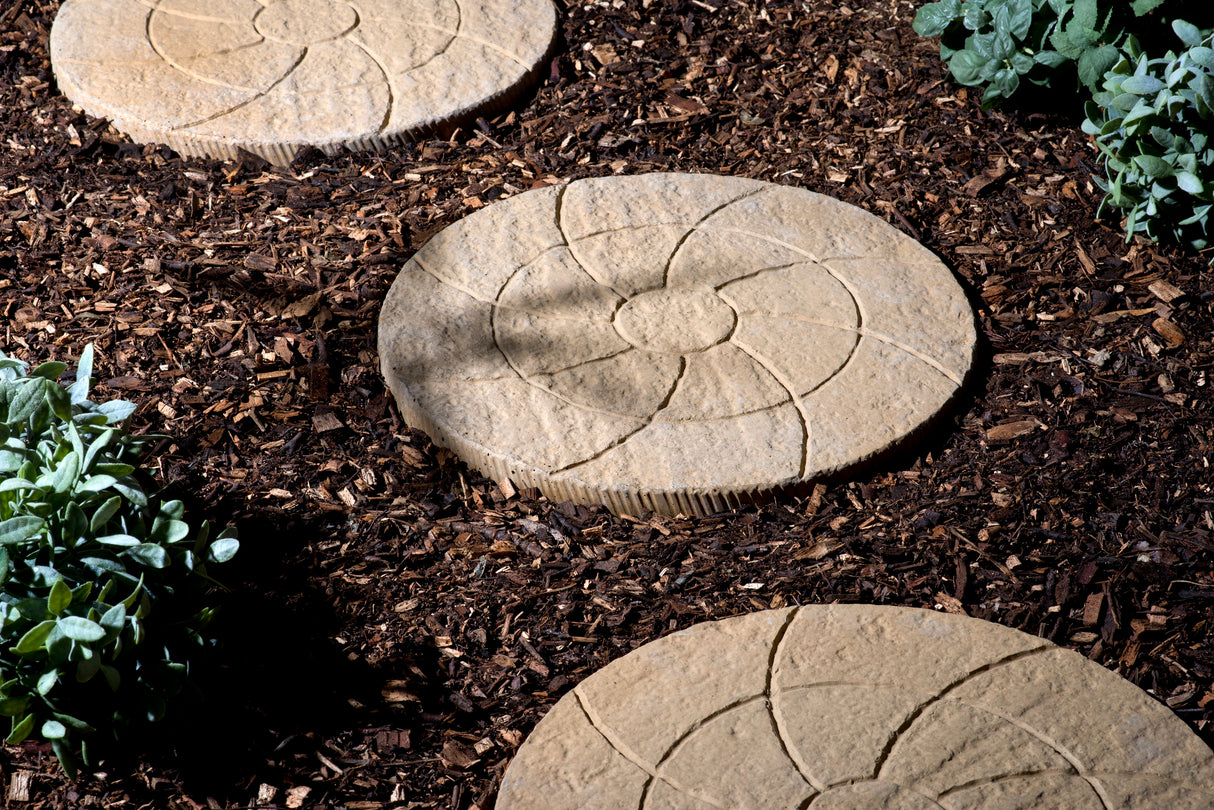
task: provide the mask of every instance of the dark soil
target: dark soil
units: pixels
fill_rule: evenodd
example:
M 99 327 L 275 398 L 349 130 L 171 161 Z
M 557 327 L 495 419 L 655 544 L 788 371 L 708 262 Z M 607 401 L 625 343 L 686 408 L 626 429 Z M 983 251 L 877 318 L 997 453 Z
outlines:
M 981 111 L 973 94 L 948 82 L 933 46 L 910 31 L 915 4 L 904 0 L 618 0 L 563 8 L 565 44 L 526 106 L 453 135 L 380 155 L 304 153 L 292 167 L 182 159 L 164 148 L 135 146 L 58 95 L 46 48 L 55 0 L 0 0 L 0 349 L 27 359 L 74 359 L 90 341 L 100 352 L 97 398 L 126 397 L 140 404 L 133 426 L 170 435 L 153 456 L 164 481 L 189 503 L 191 517 L 239 524 L 244 549 L 222 574 L 225 649 L 198 674 L 207 702 L 70 783 L 40 743 L 4 749 L 0 777 L 12 807 L 205 807 L 488 808 L 515 749 L 550 706 L 576 682 L 639 645 L 694 623 L 782 605 L 840 602 L 920 606 L 985 618 L 1073 648 L 1149 691 L 1208 741 L 1214 740 L 1214 575 L 1213 294 L 1205 259 L 1142 242 L 1126 245 L 1116 221 L 1097 222 L 1096 153 L 1072 115 Z M 435 232 L 476 209 L 534 186 L 588 176 L 663 170 L 734 174 L 813 189 L 868 209 L 940 253 L 970 289 L 985 340 L 972 385 L 953 420 L 926 444 L 866 475 L 705 519 L 613 517 L 600 509 L 563 505 L 480 478 L 400 420 L 377 371 L 375 328 L 379 304 L 402 262 Z

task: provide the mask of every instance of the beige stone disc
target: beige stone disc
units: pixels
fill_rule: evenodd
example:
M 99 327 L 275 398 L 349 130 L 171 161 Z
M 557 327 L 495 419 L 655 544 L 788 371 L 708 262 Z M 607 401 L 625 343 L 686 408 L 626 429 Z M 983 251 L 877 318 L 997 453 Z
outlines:
M 1124 679 L 1079 655 L 1027 634 L 984 621 L 918 609 L 859 605 L 832 605 L 773 610 L 700 625 L 645 645 L 590 676 L 557 703 L 524 743 L 503 777 L 497 810 L 706 810 L 714 808 L 781 810 L 1048 810 L 1196 810 L 1214 807 L 1214 753 L 1171 712 Z
M 183 154 L 233 158 L 241 148 L 279 164 L 289 163 L 303 146 L 375 148 L 403 141 L 475 117 L 497 104 L 507 103 L 530 82 L 549 54 L 555 41 L 556 15 L 550 0 L 65 0 L 53 25 L 50 40 L 52 63 L 61 91 L 90 114 L 106 118 L 136 141 L 164 143 Z
M 953 275 L 930 251 L 863 210 L 808 191 L 751 180 L 704 175 L 652 174 L 585 180 L 520 195 L 477 212 L 439 233 L 406 264 L 382 307 L 379 335 L 381 366 L 406 420 L 490 476 L 538 488 L 552 499 L 605 503 L 614 511 L 700 514 L 724 509 L 749 494 L 801 482 L 850 466 L 890 448 L 928 420 L 954 396 L 970 366 L 976 338 L 973 312 Z

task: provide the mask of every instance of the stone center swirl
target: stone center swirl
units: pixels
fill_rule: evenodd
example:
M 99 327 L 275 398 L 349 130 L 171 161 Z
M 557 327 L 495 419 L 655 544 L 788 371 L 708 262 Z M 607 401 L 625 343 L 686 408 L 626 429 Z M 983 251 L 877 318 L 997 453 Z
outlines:
M 737 325 L 737 314 L 714 290 L 698 287 L 675 287 L 647 291 L 629 298 L 616 312 L 613 323 L 618 334 L 637 348 L 667 354 L 684 354 L 702 351 L 728 340 Z

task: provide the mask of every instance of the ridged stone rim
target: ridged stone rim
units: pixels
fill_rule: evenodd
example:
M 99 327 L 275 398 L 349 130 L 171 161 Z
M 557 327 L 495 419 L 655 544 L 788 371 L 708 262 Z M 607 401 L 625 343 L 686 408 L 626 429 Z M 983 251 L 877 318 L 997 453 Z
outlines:
M 1021 808 L 1202 810 L 1214 806 L 1214 753 L 1174 714 L 1133 685 L 1090 660 L 1038 638 L 987 621 L 911 608 L 861 605 L 828 605 L 775 610 L 695 626 L 643 646 L 588 677 L 555 705 L 530 734 L 503 776 L 497 810 L 703 810 L 707 808 L 763 808 L 771 810 L 964 810 Z
M 937 414 L 956 394 L 969 370 L 976 341 L 973 312 L 952 273 L 931 252 L 872 214 L 814 192 L 746 179 L 682 173 L 584 180 L 525 193 L 477 212 L 436 235 L 405 265 L 384 302 L 379 329 L 380 364 L 405 419 L 491 477 L 537 488 L 552 499 L 604 503 L 615 512 L 711 513 L 752 495 L 852 467 L 897 445 Z
M 376 149 L 444 130 L 508 104 L 533 81 L 552 53 L 556 35 L 556 12 L 550 0 L 65 0 L 52 26 L 49 49 L 60 91 L 90 114 L 106 118 L 137 142 L 164 143 L 183 155 L 235 158 L 241 148 L 282 166 L 290 162 L 303 147 Z

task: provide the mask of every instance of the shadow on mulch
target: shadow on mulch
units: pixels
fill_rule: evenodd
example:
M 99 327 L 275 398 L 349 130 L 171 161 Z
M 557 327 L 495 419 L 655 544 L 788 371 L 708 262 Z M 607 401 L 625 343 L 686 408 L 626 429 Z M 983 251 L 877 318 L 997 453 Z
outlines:
M 332 591 L 314 586 L 319 579 L 303 549 L 319 539 L 334 536 L 334 527 L 321 518 L 299 520 L 267 515 L 246 515 L 232 521 L 239 525 L 243 545 L 234 562 L 213 572 L 229 589 L 212 600 L 220 608 L 210 633 L 221 645 L 192 671 L 193 694 L 172 705 L 176 711 L 130 750 L 131 765 L 141 762 L 176 771 L 183 787 L 191 793 L 219 798 L 300 770 L 300 759 L 310 759 L 316 771 L 339 756 L 321 745 L 340 730 L 388 724 L 409 727 L 425 712 L 438 709 L 442 693 L 435 683 L 446 677 L 439 665 L 437 651 L 400 642 L 389 658 L 374 666 L 342 651 L 338 637 L 344 622 Z M 394 703 L 382 692 L 387 682 L 410 693 L 409 704 Z M 127 764 L 110 758 L 105 769 L 115 771 Z

